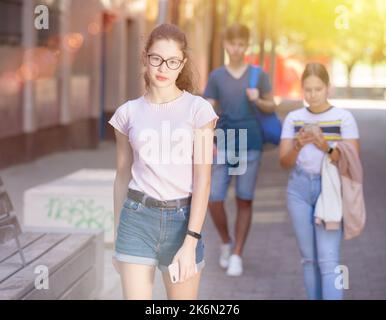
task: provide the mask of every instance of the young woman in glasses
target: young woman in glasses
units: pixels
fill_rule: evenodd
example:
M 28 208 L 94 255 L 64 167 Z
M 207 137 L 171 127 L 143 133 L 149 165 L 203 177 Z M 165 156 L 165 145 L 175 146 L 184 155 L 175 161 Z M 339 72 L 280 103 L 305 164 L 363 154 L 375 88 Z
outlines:
M 126 102 L 118 108 L 109 122 L 114 127 L 117 145 L 117 170 L 114 185 L 114 233 L 115 237 L 113 263 L 121 277 L 124 299 L 151 299 L 154 280 L 155 266 L 162 271 L 168 299 L 197 299 L 201 271 L 204 265 L 204 246 L 201 233 L 209 197 L 214 129 L 218 117 L 209 103 L 201 97 L 192 94 L 194 89 L 186 36 L 178 27 L 170 24 L 162 24 L 153 30 L 148 39 L 143 53 L 144 75 L 147 90 L 141 97 Z M 169 270 L 170 265 L 177 266 L 176 273 L 172 279 Z

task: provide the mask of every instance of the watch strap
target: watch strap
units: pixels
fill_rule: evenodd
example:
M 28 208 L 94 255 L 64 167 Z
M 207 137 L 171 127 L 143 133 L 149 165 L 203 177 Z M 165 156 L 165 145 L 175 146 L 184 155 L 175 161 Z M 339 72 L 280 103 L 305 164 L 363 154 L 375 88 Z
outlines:
M 187 234 L 197 239 L 201 239 L 201 234 L 195 232 L 190 230 L 187 230 L 186 234 Z

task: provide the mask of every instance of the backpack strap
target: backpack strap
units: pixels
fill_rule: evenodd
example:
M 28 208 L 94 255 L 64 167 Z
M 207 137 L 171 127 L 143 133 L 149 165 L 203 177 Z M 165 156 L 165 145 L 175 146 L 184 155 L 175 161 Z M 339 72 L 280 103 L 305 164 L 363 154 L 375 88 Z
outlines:
M 257 66 L 251 65 L 251 68 L 249 74 L 249 88 L 257 88 L 262 70 L 263 69 L 259 66 Z

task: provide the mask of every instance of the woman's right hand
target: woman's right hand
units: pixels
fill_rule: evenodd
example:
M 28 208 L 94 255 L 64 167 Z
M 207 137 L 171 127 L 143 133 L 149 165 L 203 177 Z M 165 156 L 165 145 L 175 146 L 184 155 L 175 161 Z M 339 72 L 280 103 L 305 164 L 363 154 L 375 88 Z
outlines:
M 299 151 L 303 148 L 306 144 L 313 143 L 315 138 L 313 134 L 308 132 L 306 132 L 305 133 L 304 128 L 302 128 L 300 129 L 295 141 L 295 149 Z

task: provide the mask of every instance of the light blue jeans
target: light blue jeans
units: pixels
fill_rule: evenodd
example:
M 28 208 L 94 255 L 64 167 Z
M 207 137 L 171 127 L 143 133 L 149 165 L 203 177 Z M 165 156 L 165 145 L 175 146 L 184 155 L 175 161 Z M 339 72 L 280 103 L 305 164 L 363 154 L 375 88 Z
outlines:
M 342 228 L 339 230 L 326 230 L 324 225 L 316 225 L 314 221 L 314 214 L 316 202 L 321 191 L 321 175 L 304 172 L 301 168 L 297 167 L 291 173 L 287 190 L 287 206 L 292 222 L 300 252 L 304 275 L 304 280 L 308 298 L 314 300 L 339 300 L 343 298 L 343 289 L 336 288 L 335 283 L 339 273 L 335 273 L 335 268 L 339 265 L 340 255 L 340 246 L 342 238 Z

